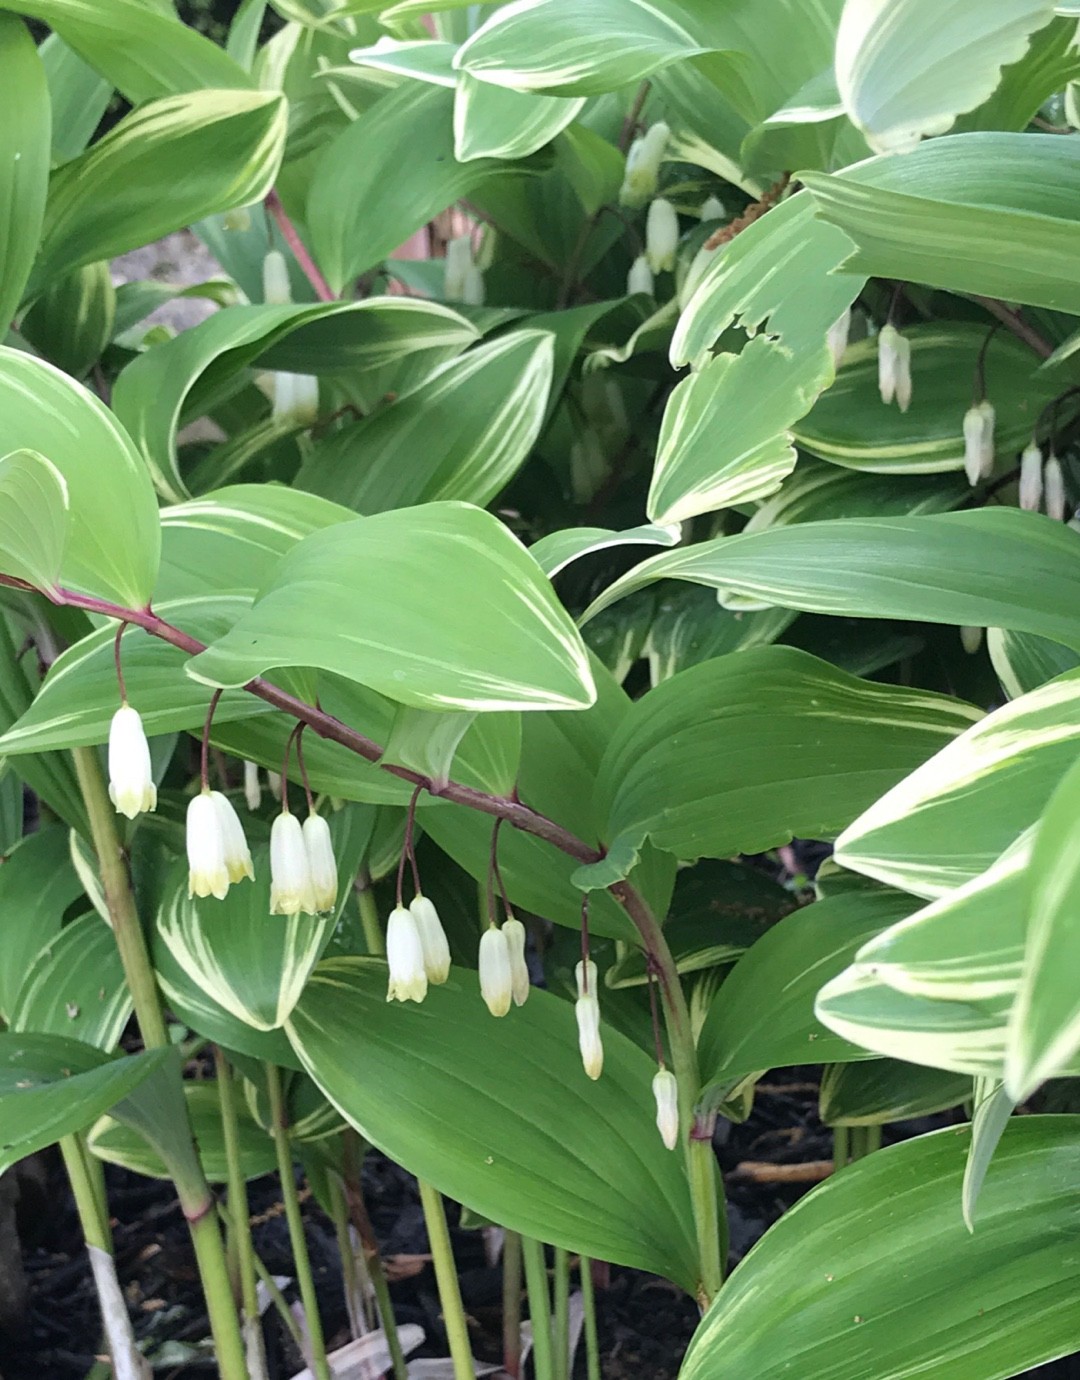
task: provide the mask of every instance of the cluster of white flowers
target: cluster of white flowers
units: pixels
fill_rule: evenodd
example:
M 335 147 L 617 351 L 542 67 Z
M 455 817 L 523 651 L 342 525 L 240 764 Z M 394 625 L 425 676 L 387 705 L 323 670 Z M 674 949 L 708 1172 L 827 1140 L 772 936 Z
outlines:
M 912 396 L 912 383 L 910 361 L 911 351 L 910 340 L 899 332 L 892 324 L 888 323 L 880 331 L 878 337 L 878 368 L 879 388 L 882 400 L 886 405 L 895 401 L 902 412 L 907 412 Z
M 964 417 L 962 427 L 964 442 L 964 465 L 969 484 L 973 486 L 981 480 L 989 477 L 993 471 L 995 455 L 994 436 L 995 410 L 988 400 L 984 399 L 969 408 Z
M 1057 521 L 1064 520 L 1067 509 L 1067 503 L 1063 471 L 1060 461 L 1052 450 L 1045 460 L 1040 447 L 1034 439 L 1022 452 L 1020 463 L 1019 492 L 1020 507 L 1030 511 L 1039 511 L 1041 507 L 1048 516 Z
M 312 811 L 302 825 L 286 808 L 276 819 L 271 830 L 271 914 L 316 914 L 332 910 L 338 901 L 338 877 L 329 824 L 318 814 Z M 192 897 L 224 899 L 231 884 L 254 877 L 254 868 L 243 826 L 230 800 L 221 792 L 204 787 L 188 804 L 186 820 L 186 849 L 189 867 L 188 895 Z M 118 812 L 130 818 L 156 808 L 156 788 L 153 782 L 149 747 L 140 715 L 125 702 L 115 714 L 111 726 L 108 751 L 110 797 Z M 256 808 L 262 799 L 257 773 L 251 764 L 245 764 L 245 795 L 250 808 Z

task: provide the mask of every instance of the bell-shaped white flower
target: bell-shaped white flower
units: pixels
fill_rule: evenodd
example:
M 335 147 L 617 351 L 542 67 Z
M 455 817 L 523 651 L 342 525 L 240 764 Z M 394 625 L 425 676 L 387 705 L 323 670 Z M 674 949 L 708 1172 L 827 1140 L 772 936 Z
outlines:
M 912 393 L 912 385 L 910 363 L 910 341 L 889 323 L 881 329 L 878 339 L 879 390 L 884 403 L 889 404 L 895 400 L 901 411 L 906 412 L 910 404 Z
M 714 195 L 710 195 L 702 204 L 699 214 L 702 222 L 722 219 L 726 215 L 726 210 L 722 201 Z
M 308 853 L 300 821 L 290 812 L 284 811 L 275 818 L 271 831 L 270 850 L 271 878 L 270 913 L 292 916 L 301 913 L 314 914 L 316 909 Z
M 268 787 L 274 799 L 279 802 L 281 801 L 283 792 L 282 777 L 280 773 L 268 769 L 266 774 Z
M 473 264 L 472 237 L 467 233 L 452 238 L 447 242 L 445 251 L 443 297 L 449 301 L 460 301 L 464 299 L 466 276 L 469 269 Z
M 440 985 L 447 980 L 451 965 L 451 956 L 448 941 L 436 908 L 432 901 L 422 894 L 416 894 L 410 904 L 409 909 L 414 918 L 421 941 L 425 973 L 430 984 Z
M 970 655 L 976 654 L 982 645 L 983 635 L 983 628 L 979 626 L 961 625 L 959 630 L 961 643 L 965 652 Z
M 308 860 L 315 912 L 325 912 L 334 910 L 337 904 L 338 890 L 338 877 L 337 866 L 328 822 L 320 815 L 312 813 L 304 821 L 302 832 Z
M 1022 509 L 1030 511 L 1038 511 L 1042 500 L 1043 478 L 1043 458 L 1041 449 L 1033 439 L 1021 454 L 1019 484 L 1019 502 Z
M 387 1001 L 423 1001 L 427 994 L 428 980 L 425 968 L 422 939 L 415 917 L 409 909 L 399 905 L 391 913 L 388 919 L 386 941 L 386 952 L 389 969 Z
M 968 409 L 963 419 L 964 455 L 964 467 L 969 483 L 973 486 L 982 478 L 988 477 L 992 473 L 994 462 L 994 435 L 995 411 L 989 401 L 984 399 Z
M 242 824 L 232 804 L 222 792 L 212 791 L 210 795 L 217 809 L 223 840 L 225 862 L 230 883 L 238 882 L 244 878 L 254 880 L 254 870 L 251 856 Z
M 1055 520 L 1060 521 L 1064 518 L 1066 510 L 1066 496 L 1063 471 L 1059 459 L 1052 453 L 1046 461 L 1043 476 L 1045 513 Z
M 646 221 L 645 256 L 653 273 L 673 270 L 675 263 L 675 257 L 679 239 L 679 226 L 677 213 L 672 203 L 664 198 L 655 198 L 649 205 Z
M 473 306 L 480 306 L 484 305 L 486 294 L 486 287 L 483 273 L 476 264 L 472 262 L 466 271 L 461 300 L 463 304 Z
M 248 809 L 253 812 L 258 810 L 261 804 L 262 792 L 258 765 L 250 761 L 245 761 L 243 787 L 245 799 Z
M 265 254 L 263 261 L 263 292 L 264 302 L 269 305 L 283 305 L 291 303 L 292 297 L 287 262 L 282 252 L 272 249 Z
M 230 875 L 226 857 L 226 844 L 222 813 L 210 790 L 204 790 L 190 800 L 186 817 L 186 848 L 189 867 L 188 895 L 202 898 L 212 895 L 218 899 L 225 899 L 230 883 Z
M 654 292 L 654 279 L 652 270 L 645 255 L 639 255 L 632 264 L 627 277 L 627 295 L 633 295 L 639 293 L 652 296 Z
M 522 922 L 515 917 L 510 917 L 503 924 L 502 931 L 509 948 L 513 1000 L 516 1006 L 522 1006 L 528 998 L 530 990 L 530 976 L 525 956 L 526 938 L 526 931 Z
M 311 425 L 318 418 L 319 386 L 317 377 L 307 374 L 279 371 L 272 374 L 273 393 L 272 418 L 284 424 Z
M 485 931 L 480 940 L 479 953 L 479 975 L 481 994 L 492 1016 L 504 1017 L 510 1009 L 513 987 L 509 946 L 503 931 L 492 924 Z
M 579 1039 L 579 1047 L 585 1072 L 590 1079 L 597 1080 L 601 1075 L 603 1064 L 603 1048 L 600 1032 L 600 1012 L 597 994 L 597 967 L 591 959 L 586 962 L 578 962 L 575 969 L 578 996 L 575 1006 Z
M 108 747 L 109 795 L 116 810 L 130 819 L 142 812 L 153 812 L 156 808 L 156 787 L 153 780 L 149 747 L 139 713 L 124 701 L 115 713 L 111 722 Z
M 674 1150 L 678 1144 L 679 1132 L 678 1088 L 675 1076 L 665 1068 L 661 1068 L 653 1078 L 652 1088 L 656 1104 L 656 1123 L 664 1144 L 670 1150 Z
M 839 369 L 844 357 L 848 343 L 852 316 L 850 306 L 833 324 L 828 330 L 826 343 L 830 351 L 835 369 Z
M 664 121 L 658 121 L 651 126 L 645 135 L 633 141 L 627 154 L 623 183 L 620 189 L 619 199 L 621 206 L 642 207 L 656 192 L 660 168 L 671 134 L 669 126 Z

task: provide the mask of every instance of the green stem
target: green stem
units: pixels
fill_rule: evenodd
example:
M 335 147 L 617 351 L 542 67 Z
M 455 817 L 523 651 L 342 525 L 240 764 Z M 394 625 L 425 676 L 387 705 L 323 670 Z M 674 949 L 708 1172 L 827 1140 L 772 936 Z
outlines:
M 78 747 L 71 751 L 91 830 L 107 909 L 144 1046 L 161 1049 L 169 1044 L 164 1015 L 130 880 L 98 752 L 94 748 Z M 221 1380 L 249 1380 L 237 1311 L 228 1284 L 228 1268 L 221 1234 L 213 1211 L 214 1199 L 202 1173 L 189 1122 L 185 1132 L 191 1139 L 197 1178 L 176 1186 L 178 1197 L 189 1225 L 203 1287 Z
M 882 1125 L 878 1123 L 866 1127 L 866 1137 L 865 1141 L 866 1147 L 865 1153 L 869 1154 L 881 1149 L 882 1140 Z
M 70 1135 L 60 1140 L 60 1148 L 80 1219 L 80 1223 L 86 1243 L 111 1254 L 113 1250 L 113 1242 L 108 1218 L 101 1213 L 98 1196 L 89 1171 L 85 1150 L 81 1139 L 76 1135 Z
M 361 1241 L 365 1260 L 375 1294 L 379 1317 L 391 1357 L 394 1380 L 408 1380 L 407 1367 L 398 1332 L 395 1314 L 376 1236 L 367 1211 L 363 1196 L 360 1175 L 360 1138 L 353 1128 L 347 1127 L 343 1133 L 343 1162 L 345 1191 L 351 1219 Z
M 417 1179 L 432 1254 L 444 1323 L 448 1339 L 455 1380 L 476 1380 L 472 1352 L 442 1197 L 436 1189 L 425 1181 Z
M 374 956 L 383 956 L 385 952 L 385 938 L 372 888 L 370 875 L 365 870 L 359 877 L 356 889 L 361 922 L 366 943 L 369 953 Z
M 522 1236 L 522 1250 L 532 1330 L 534 1374 L 536 1380 L 554 1380 L 549 1292 L 543 1244 L 533 1238 Z
M 697 1240 L 699 1272 L 697 1298 L 703 1309 L 708 1307 L 722 1284 L 726 1236 L 726 1213 L 712 1141 L 713 1117 L 697 1118 L 694 1109 L 702 1087 L 690 1014 L 675 962 L 658 921 L 639 893 L 624 882 L 610 888 L 636 925 L 659 984 L 672 1063 L 679 1090 L 681 1132 Z
M 219 1048 L 215 1045 L 214 1053 L 227 1171 L 228 1209 L 232 1241 L 236 1254 L 239 1278 L 243 1325 L 249 1368 L 256 1376 L 263 1377 L 268 1373 L 258 1304 L 254 1246 L 251 1233 L 249 1207 L 242 1161 L 236 1091 L 232 1069 Z
M 596 1314 L 595 1293 L 591 1267 L 593 1262 L 588 1257 L 582 1256 L 580 1260 L 580 1275 L 584 1316 L 584 1327 L 587 1367 L 587 1380 L 601 1380 L 600 1360 Z
M 365 1308 L 358 1277 L 356 1255 L 349 1227 L 348 1213 L 343 1190 L 334 1176 L 329 1174 L 327 1184 L 332 1219 L 342 1268 L 343 1290 L 351 1336 L 353 1340 L 363 1334 Z
M 836 1125 L 834 1129 L 834 1173 L 840 1170 L 848 1163 L 850 1152 L 850 1143 L 849 1128 L 845 1125 Z
M 556 1380 L 569 1380 L 569 1253 L 563 1248 L 556 1246 L 554 1256 L 554 1288 L 553 1335 L 554 1369 Z
M 309 1254 L 307 1248 L 293 1166 L 287 1120 L 279 1068 L 267 1061 L 264 1065 L 267 1082 L 274 1144 L 295 1270 L 305 1313 L 312 1354 L 312 1370 L 317 1380 L 334 1380 L 327 1358 Z
M 504 1235 L 503 1258 L 503 1367 L 514 1380 L 519 1380 L 521 1373 L 521 1305 L 522 1283 L 522 1240 L 518 1233 L 507 1230 Z
M 304 1339 L 300 1328 L 284 1296 L 270 1273 L 257 1254 L 254 1254 L 254 1267 L 259 1280 L 263 1285 L 280 1316 L 285 1327 L 299 1351 L 303 1351 Z

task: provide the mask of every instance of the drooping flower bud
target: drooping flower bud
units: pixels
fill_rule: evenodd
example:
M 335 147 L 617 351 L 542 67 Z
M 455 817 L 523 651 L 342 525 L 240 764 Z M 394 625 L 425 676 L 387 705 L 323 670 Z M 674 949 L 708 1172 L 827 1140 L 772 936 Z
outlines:
M 284 254 L 280 251 L 272 249 L 265 254 L 263 261 L 263 292 L 264 302 L 269 305 L 283 305 L 291 303 L 292 296 L 287 263 Z
M 646 219 L 646 232 L 645 253 L 649 266 L 653 273 L 673 270 L 675 263 L 675 257 L 679 239 L 679 227 L 677 213 L 672 203 L 664 198 L 656 198 L 650 203 Z
M 328 821 L 314 813 L 307 816 L 302 827 L 302 832 L 308 860 L 315 912 L 325 912 L 334 910 L 337 904 L 338 888 L 338 873 Z
M 835 369 L 839 369 L 844 357 L 848 343 L 852 316 L 850 306 L 845 311 L 829 329 L 827 333 L 826 343 L 830 351 Z
M 895 399 L 901 411 L 906 412 L 910 403 L 912 394 L 912 384 L 910 366 L 910 341 L 889 323 L 881 329 L 878 338 L 879 387 L 883 403 L 889 404 Z
M 591 959 L 586 962 L 578 962 L 575 969 L 578 996 L 575 1006 L 579 1039 L 579 1047 L 585 1072 L 589 1078 L 595 1081 L 600 1077 L 603 1065 L 603 1047 L 600 1034 L 600 1012 L 597 994 L 597 967 Z
M 1046 461 L 1043 476 L 1045 512 L 1054 520 L 1060 521 L 1064 518 L 1066 509 L 1066 498 L 1063 472 L 1059 459 L 1052 453 Z
M 267 783 L 273 797 L 276 801 L 280 802 L 282 798 L 282 778 L 280 773 L 267 769 Z
M 434 904 L 428 897 L 418 893 L 412 900 L 409 909 L 414 918 L 421 941 L 424 967 L 429 982 L 438 985 L 446 982 L 451 966 L 451 955 L 446 935 Z
M 665 1068 L 660 1068 L 654 1077 L 652 1087 L 657 1109 L 656 1123 L 665 1147 L 673 1151 L 678 1144 L 679 1130 L 678 1087 L 675 1075 Z
M 1030 511 L 1038 511 L 1042 500 L 1043 470 L 1043 459 L 1041 449 L 1033 439 L 1022 453 L 1020 463 L 1019 492 L 1019 502 L 1022 509 Z
M 310 866 L 301 824 L 295 815 L 284 811 L 276 817 L 272 826 L 270 846 L 271 880 L 270 913 L 292 916 L 300 913 L 315 914 L 315 907 Z
M 212 791 L 210 795 L 217 809 L 223 842 L 225 863 L 230 883 L 238 882 L 244 878 L 254 880 L 254 868 L 242 824 L 232 804 L 222 792 Z
M 318 418 L 319 386 L 317 376 L 305 374 L 279 371 L 272 374 L 273 394 L 272 416 L 275 421 L 305 426 L 313 423 Z
M 460 301 L 464 299 L 466 275 L 473 262 L 471 235 L 467 233 L 454 237 L 447 242 L 445 251 L 443 296 L 447 301 Z
M 994 461 L 994 433 L 995 411 L 989 401 L 984 399 L 968 409 L 963 419 L 964 455 L 964 467 L 970 485 L 974 486 L 978 481 L 992 473 Z
M 669 126 L 661 120 L 652 125 L 645 135 L 633 141 L 627 155 L 624 177 L 619 196 L 620 205 L 636 208 L 642 206 L 654 195 L 657 188 L 660 167 L 671 133 Z
M 726 215 L 726 210 L 722 201 L 714 195 L 710 195 L 702 204 L 699 214 L 702 222 L 721 219 Z
M 229 232 L 247 232 L 251 227 L 251 213 L 249 207 L 239 207 L 226 212 L 222 218 L 222 228 Z
M 633 262 L 627 276 L 627 295 L 639 293 L 652 296 L 654 292 L 654 277 L 648 261 L 644 255 L 640 255 Z
M 425 970 L 422 940 L 413 914 L 403 906 L 398 906 L 390 914 L 387 925 L 386 950 L 389 972 L 387 1000 L 422 1002 L 427 995 L 428 979 Z
M 480 940 L 479 953 L 479 977 L 482 996 L 492 1016 L 503 1017 L 508 1013 L 511 1004 L 513 987 L 509 946 L 504 932 L 492 924 L 485 931 Z
M 961 643 L 965 652 L 970 655 L 977 653 L 982 643 L 983 635 L 983 627 L 963 625 L 960 628 Z
M 525 956 L 526 932 L 524 925 L 515 917 L 510 917 L 504 923 L 502 930 L 508 944 L 510 960 L 513 1001 L 518 1006 L 522 1006 L 528 998 L 530 989 L 530 976 Z
M 461 300 L 464 305 L 483 306 L 486 296 L 486 289 L 483 273 L 476 264 L 472 262 L 466 271 Z
M 210 790 L 204 790 L 190 800 L 186 817 L 186 848 L 189 867 L 188 895 L 202 898 L 212 895 L 218 899 L 225 899 L 230 883 L 230 874 L 226 859 L 225 836 L 221 812 Z
M 261 804 L 262 794 L 258 765 L 250 761 L 244 761 L 244 795 L 248 809 L 253 812 L 258 810 Z
M 111 722 L 108 747 L 109 783 L 109 797 L 117 811 L 130 819 L 142 812 L 153 812 L 156 808 L 156 787 L 153 780 L 149 746 L 139 713 L 124 701 L 116 711 Z

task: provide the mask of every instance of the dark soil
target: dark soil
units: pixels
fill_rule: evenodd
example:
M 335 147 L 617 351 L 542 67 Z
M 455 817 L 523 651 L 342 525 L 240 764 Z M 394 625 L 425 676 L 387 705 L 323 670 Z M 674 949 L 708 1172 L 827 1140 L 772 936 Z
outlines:
M 74 1210 L 59 1161 L 50 1163 L 44 1192 L 31 1190 L 23 1205 L 21 1225 L 31 1301 L 22 1336 L 0 1339 L 0 1374 L 7 1380 L 82 1380 L 95 1364 L 98 1333 L 97 1307 Z M 120 1273 L 140 1339 L 201 1343 L 208 1330 L 186 1229 L 170 1186 L 109 1167 L 107 1175 Z M 764 1230 L 813 1185 L 747 1182 L 733 1172 L 747 1159 L 782 1166 L 830 1159 L 832 1134 L 818 1122 L 813 1069 L 777 1070 L 762 1081 L 751 1118 L 741 1126 L 721 1122 L 716 1147 L 727 1185 L 733 1263 L 740 1259 Z M 674 1380 L 698 1315 L 693 1302 L 663 1280 L 612 1266 L 608 1282 L 596 1292 L 604 1380 Z M 399 1322 L 423 1326 L 428 1339 L 417 1355 L 447 1355 L 431 1265 L 408 1258 L 425 1256 L 427 1245 L 422 1215 L 413 1179 L 379 1155 L 368 1156 L 363 1180 L 370 1212 L 386 1259 L 404 1275 L 390 1286 Z M 486 1261 L 481 1233 L 454 1227 L 453 1240 L 477 1358 L 499 1361 L 501 1276 Z M 310 1198 L 304 1203 L 306 1230 L 328 1342 L 337 1345 L 348 1339 L 339 1262 L 332 1227 Z M 275 1179 L 271 1176 L 249 1185 L 256 1249 L 273 1274 L 291 1275 L 288 1236 Z M 273 1309 L 265 1317 L 271 1376 L 283 1380 L 302 1366 Z M 211 1360 L 179 1358 L 156 1373 L 174 1380 L 192 1380 L 215 1373 Z M 1080 1360 L 1071 1357 L 1028 1373 L 1040 1380 L 1080 1380 Z M 885 1144 L 948 1122 L 947 1115 L 886 1128 Z M 575 1376 L 584 1380 L 584 1363 L 581 1354 Z

